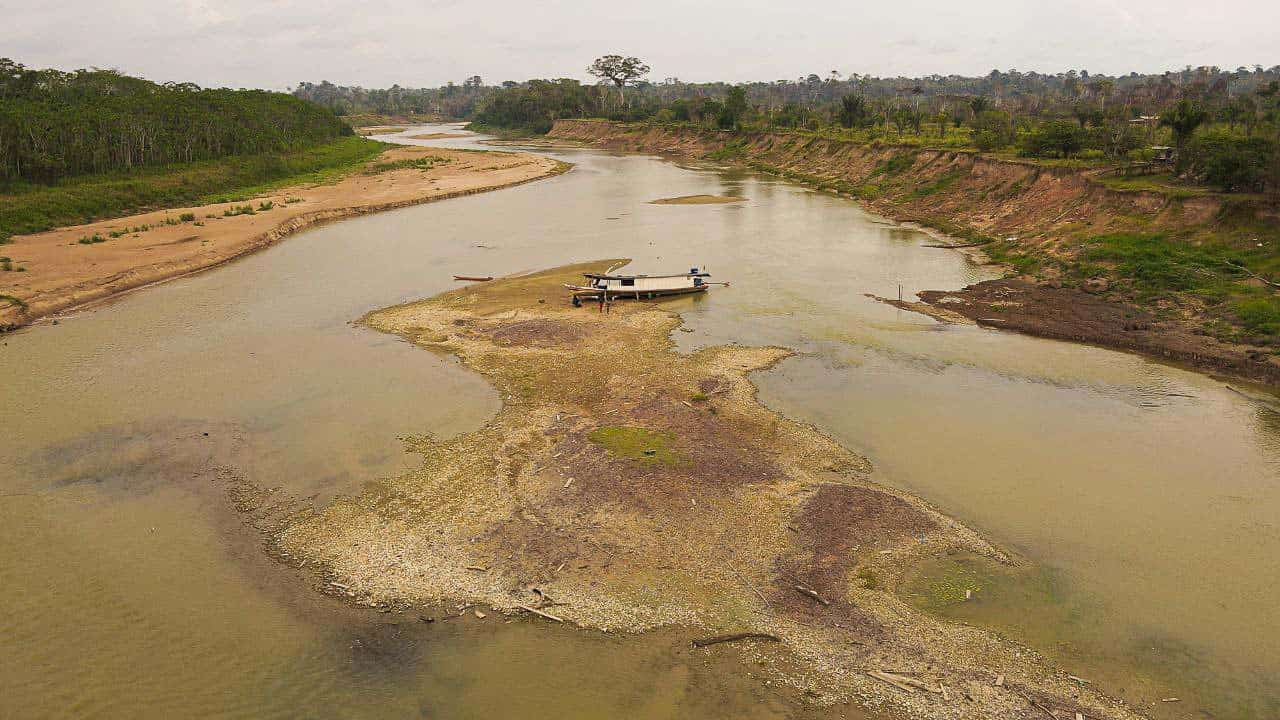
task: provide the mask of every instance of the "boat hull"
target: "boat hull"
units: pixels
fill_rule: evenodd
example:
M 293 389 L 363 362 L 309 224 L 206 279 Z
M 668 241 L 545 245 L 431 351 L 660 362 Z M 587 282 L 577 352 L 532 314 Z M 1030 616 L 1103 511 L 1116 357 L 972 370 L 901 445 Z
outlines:
M 675 288 L 632 290 L 616 290 L 610 289 L 607 294 L 609 300 L 622 299 L 628 299 L 643 300 L 706 292 L 708 288 L 706 285 Z M 571 298 L 576 302 L 601 301 L 603 291 L 599 288 L 566 285 L 571 292 Z

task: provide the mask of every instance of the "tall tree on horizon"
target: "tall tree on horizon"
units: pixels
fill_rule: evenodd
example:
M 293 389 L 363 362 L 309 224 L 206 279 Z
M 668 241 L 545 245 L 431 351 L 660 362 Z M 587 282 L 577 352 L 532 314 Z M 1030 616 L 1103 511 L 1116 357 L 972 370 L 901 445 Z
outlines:
M 650 67 L 637 57 L 609 54 L 598 58 L 587 68 L 587 72 L 593 76 L 612 82 L 618 89 L 621 98 L 625 101 L 624 87 L 627 83 L 640 79 L 650 71 Z

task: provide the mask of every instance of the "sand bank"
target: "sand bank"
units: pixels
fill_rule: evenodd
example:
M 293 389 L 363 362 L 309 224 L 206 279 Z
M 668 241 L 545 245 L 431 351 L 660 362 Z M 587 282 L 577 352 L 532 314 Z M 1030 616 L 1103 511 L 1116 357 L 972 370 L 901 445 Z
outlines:
M 509 186 L 555 174 L 568 167 L 556 160 L 524 153 L 467 151 L 438 148 L 402 147 L 390 149 L 369 164 L 366 170 L 329 185 L 291 187 L 245 201 L 168 209 L 13 238 L 13 242 L 0 248 L 0 254 L 12 258 L 25 272 L 0 272 L 0 328 L 13 328 L 56 312 L 93 302 L 148 284 L 208 268 L 269 245 L 297 231 L 322 222 Z M 421 166 L 425 158 L 439 158 L 425 171 Z M 254 214 L 227 214 L 241 212 L 248 205 Z M 419 167 L 404 166 L 417 160 Z
M 915 497 L 870 482 L 870 464 L 812 427 L 783 418 L 758 403 L 749 375 L 792 354 L 786 348 L 722 346 L 682 355 L 669 338 L 681 322 L 668 303 L 618 302 L 609 313 L 569 306 L 562 284 L 614 264 L 603 261 L 482 283 L 368 315 L 366 324 L 427 348 L 451 352 L 495 385 L 505 401 L 500 413 L 481 429 L 444 441 L 409 439 L 424 460 L 419 470 L 370 484 L 362 494 L 289 520 L 273 536 L 273 550 L 293 562 L 306 559 L 319 588 L 358 603 L 408 612 L 446 600 L 477 603 L 544 622 L 559 620 L 601 630 L 632 632 L 673 625 L 688 628 L 692 637 L 744 633 L 769 634 L 781 641 L 750 646 L 761 667 L 821 702 L 852 700 L 933 720 L 1056 715 L 1127 720 L 1134 714 L 1046 664 L 1030 651 L 980 629 L 940 621 L 913 609 L 893 592 L 904 568 L 919 559 L 962 550 L 1009 563 L 1006 553 Z M 884 669 L 911 680 L 894 684 L 872 674 Z

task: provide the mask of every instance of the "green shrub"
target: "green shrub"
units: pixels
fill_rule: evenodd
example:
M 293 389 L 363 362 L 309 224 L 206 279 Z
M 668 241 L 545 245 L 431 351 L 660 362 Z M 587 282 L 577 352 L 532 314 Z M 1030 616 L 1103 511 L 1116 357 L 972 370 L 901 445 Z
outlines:
M 196 217 L 194 213 L 189 212 L 187 213 L 182 213 L 179 217 L 180 222 L 190 222 L 195 221 Z
M 1063 120 L 1052 120 L 1042 124 L 1022 138 L 1020 152 L 1026 156 L 1037 157 L 1071 157 L 1085 146 L 1085 133 L 1075 121 Z
M 1277 153 L 1276 142 L 1267 137 L 1245 137 L 1218 131 L 1205 133 L 1192 139 L 1184 150 L 1183 165 L 1196 177 L 1226 192 L 1262 192 L 1268 183 L 1268 173 Z
M 973 143 L 978 150 L 982 152 L 991 152 L 999 149 L 1005 146 L 997 133 L 991 130 L 981 130 L 973 135 Z
M 1246 329 L 1253 333 L 1263 335 L 1280 335 L 1280 298 L 1271 297 L 1240 300 L 1234 303 L 1233 308 L 1236 314 Z

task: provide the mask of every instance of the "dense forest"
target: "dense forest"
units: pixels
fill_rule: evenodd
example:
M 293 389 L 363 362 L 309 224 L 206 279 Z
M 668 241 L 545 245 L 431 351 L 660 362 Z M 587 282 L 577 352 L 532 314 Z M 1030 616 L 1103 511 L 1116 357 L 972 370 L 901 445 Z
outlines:
M 352 133 L 348 126 L 327 109 L 286 94 L 255 90 L 203 89 L 191 84 L 158 84 L 109 70 L 80 70 L 72 72 L 31 69 L 8 59 L 0 59 L 0 183 L 23 181 L 46 183 L 70 176 L 149 167 L 232 156 L 284 152 L 314 146 Z
M 438 88 L 403 88 L 397 85 L 385 89 L 339 86 L 327 81 L 316 84 L 305 82 L 299 83 L 292 93 L 297 97 L 321 105 L 342 116 L 374 115 L 387 116 L 429 116 L 451 119 L 470 119 L 484 100 L 500 88 L 485 86 L 480 76 L 471 76 L 460 84 L 450 83 Z M 517 83 L 509 82 L 504 87 L 515 87 Z
M 294 94 L 325 104 L 337 112 L 422 113 L 474 121 L 487 127 L 546 132 L 558 117 L 599 117 L 617 120 L 688 124 L 710 129 L 812 132 L 864 141 L 951 148 L 1089 163 L 1146 162 L 1159 153 L 1152 146 L 1174 146 L 1178 175 L 1231 192 L 1280 191 L 1280 67 L 1192 68 L 1156 74 L 1102 75 L 1073 70 L 1056 74 L 994 70 L 985 76 L 933 75 L 916 78 L 829 74 L 740 84 L 683 82 L 675 77 L 652 83 L 640 72 L 614 77 L 598 73 L 600 84 L 584 84 L 574 79 L 532 80 L 486 87 L 478 76 L 445 88 L 372 90 L 303 83 Z

